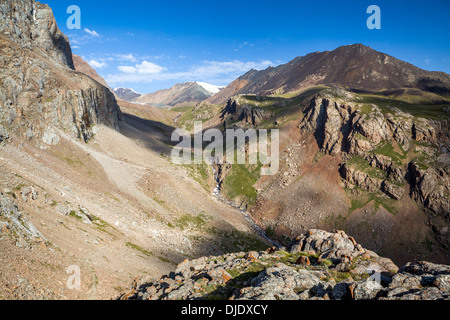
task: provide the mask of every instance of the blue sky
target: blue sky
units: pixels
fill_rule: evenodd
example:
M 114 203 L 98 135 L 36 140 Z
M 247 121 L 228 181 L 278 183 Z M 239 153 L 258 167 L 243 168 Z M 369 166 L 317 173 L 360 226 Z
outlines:
M 426 70 L 450 72 L 450 0 L 409 1 L 351 0 L 333 1 L 269 1 L 237 0 L 217 1 L 190 0 L 155 1 L 131 0 L 125 1 L 87 0 L 41 0 L 52 8 L 60 29 L 69 37 L 74 53 L 81 56 L 103 76 L 111 87 L 129 87 L 143 93 L 147 93 L 170 87 L 174 84 L 187 81 L 202 81 L 217 85 L 226 85 L 252 68 L 262 69 L 288 62 L 298 56 L 317 51 L 333 50 L 342 45 L 361 43 L 411 63 Z M 381 8 L 381 30 L 369 30 L 365 24 L 370 15 L 366 11 L 371 4 Z M 72 4 L 81 8 L 81 30 L 68 30 L 66 22 L 70 15 L 66 10 Z

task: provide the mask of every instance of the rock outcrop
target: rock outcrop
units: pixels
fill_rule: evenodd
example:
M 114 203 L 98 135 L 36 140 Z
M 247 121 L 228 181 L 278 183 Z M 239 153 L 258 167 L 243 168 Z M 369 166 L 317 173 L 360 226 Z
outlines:
M 38 243 L 45 243 L 46 239 L 41 233 L 33 224 L 33 223 L 20 212 L 12 200 L 0 193 L 0 238 L 7 236 L 12 237 L 16 245 L 20 247 L 29 249 L 34 245 Z M 24 190 L 19 195 L 26 200 L 28 197 L 32 198 L 36 198 L 36 191 L 28 187 L 28 190 Z
M 411 197 L 426 208 L 448 218 L 450 189 L 448 171 L 450 167 L 437 168 L 434 163 L 438 157 L 449 159 L 448 148 L 450 140 L 448 133 L 447 120 L 438 121 L 415 117 L 394 107 L 387 106 L 382 109 L 376 105 L 344 102 L 338 98 L 334 99 L 318 95 L 311 100 L 309 107 L 305 109 L 300 129 L 303 134 L 313 132 L 321 151 L 333 155 L 341 155 L 344 160 L 340 170 L 342 178 L 348 183 L 372 192 L 381 191 L 391 198 L 399 201 L 406 192 L 405 185 L 410 184 L 411 188 Z
M 411 300 L 433 300 L 450 299 L 450 266 L 438 265 L 426 262 L 409 263 L 400 270 L 390 259 L 384 258 L 369 250 L 365 249 L 351 237 L 341 231 L 331 233 L 320 230 L 310 230 L 307 234 L 299 236 L 286 248 L 270 248 L 264 252 L 235 253 L 217 257 L 206 257 L 191 261 L 186 260 L 177 267 L 176 271 L 157 280 L 140 284 L 137 279 L 129 292 L 121 295 L 119 299 L 142 300 L 206 300 L 210 299 L 231 300 Z
M 1 1 L 0 6 L 0 123 L 9 136 L 15 135 L 29 140 L 33 139 L 46 143 L 56 143 L 58 139 L 55 128 L 63 129 L 75 137 L 89 140 L 94 134 L 96 124 L 103 124 L 116 129 L 122 116 L 114 96 L 107 88 L 83 74 L 74 71 L 72 56 L 68 40 L 58 29 L 50 8 L 33 0 L 20 0 L 18 1 Z
M 257 126 L 264 120 L 270 119 L 274 115 L 268 111 L 263 108 L 258 108 L 258 105 L 252 105 L 246 104 L 241 103 L 239 97 L 229 100 L 222 112 L 222 119 L 228 120 L 232 122 L 240 122 L 244 125 Z
M 68 38 L 59 30 L 50 7 L 33 0 L 23 0 L 13 1 L 3 0 L 0 4 L 0 33 L 4 34 L 7 38 L 19 45 L 22 48 L 30 50 L 34 49 L 40 51 L 41 55 L 45 55 L 55 61 L 72 69 L 74 69 L 71 50 Z

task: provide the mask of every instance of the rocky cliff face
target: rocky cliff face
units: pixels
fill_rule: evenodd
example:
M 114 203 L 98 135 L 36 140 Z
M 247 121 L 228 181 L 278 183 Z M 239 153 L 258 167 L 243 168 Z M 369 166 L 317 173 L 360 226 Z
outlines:
M 46 5 L 40 3 L 33 0 L 24 0 L 14 1 L 2 0 L 0 3 L 0 31 L 9 39 L 25 49 L 36 49 L 43 55 L 47 56 L 60 63 L 74 69 L 70 45 L 67 37 L 59 31 L 51 9 Z
M 76 137 L 88 140 L 94 135 L 95 125 L 100 123 L 118 129 L 118 123 L 121 118 L 121 113 L 113 94 L 101 84 L 82 74 L 74 71 L 73 60 L 68 40 L 58 29 L 50 8 L 32 0 L 21 0 L 19 1 L 1 1 L 0 6 L 0 84 L 0 131 L 6 131 L 9 137 L 15 135 L 29 140 L 34 139 L 49 144 L 55 144 L 60 140 L 54 128 L 61 128 Z
M 409 263 L 400 269 L 389 259 L 378 256 L 375 252 L 365 249 L 351 237 L 341 231 L 331 233 L 320 230 L 312 230 L 298 237 L 285 248 L 271 248 L 264 252 L 235 253 L 217 257 L 206 257 L 191 261 L 187 260 L 180 264 L 174 272 L 157 280 L 139 285 L 136 280 L 130 292 L 122 295 L 119 299 L 156 300 L 205 300 L 209 299 L 234 300 L 421 300 L 431 300 L 450 299 L 450 267 L 446 265 L 439 265 L 426 262 Z
M 44 243 L 47 241 L 40 231 L 38 230 L 28 218 L 24 217 L 12 200 L 0 193 L 0 237 L 2 239 L 4 234 L 9 235 L 13 235 L 15 243 L 18 247 L 25 248 L 30 248 L 37 243 Z M 19 195 L 23 200 L 28 201 L 28 198 L 35 199 L 39 193 L 33 188 L 28 187 L 19 193 Z
M 232 122 L 240 122 L 244 125 L 258 126 L 263 120 L 270 119 L 273 115 L 272 113 L 257 106 L 248 104 L 241 102 L 239 97 L 237 97 L 229 100 L 227 104 L 223 110 L 221 116 L 223 120 L 228 120 Z

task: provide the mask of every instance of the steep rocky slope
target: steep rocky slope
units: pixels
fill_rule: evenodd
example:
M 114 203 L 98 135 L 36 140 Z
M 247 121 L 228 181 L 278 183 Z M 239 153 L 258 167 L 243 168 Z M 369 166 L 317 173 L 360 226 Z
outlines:
M 219 93 L 207 100 L 214 104 L 224 104 L 232 97 L 239 94 L 255 94 L 260 95 L 281 94 L 320 84 L 329 85 L 333 84 L 359 91 L 376 92 L 387 89 L 408 88 L 418 88 L 423 90 L 446 95 L 450 95 L 450 75 L 440 72 L 428 72 L 386 54 L 379 52 L 361 44 L 340 47 L 333 51 L 315 52 L 302 57 L 298 57 L 286 64 L 260 71 L 252 70 L 234 81 Z
M 186 260 L 177 267 L 176 271 L 150 282 L 134 283 L 132 290 L 120 296 L 120 299 L 155 300 L 330 300 L 450 300 L 450 267 L 446 265 L 438 265 L 426 262 L 409 263 L 400 269 L 389 259 L 378 256 L 375 252 L 365 249 L 352 238 L 341 231 L 330 233 L 319 230 L 310 230 L 304 235 L 299 236 L 285 248 L 272 248 L 262 252 L 235 253 L 222 256 L 212 256 L 194 260 Z
M 9 134 L 50 144 L 56 143 L 59 138 L 54 132 L 54 128 L 61 128 L 76 137 L 88 140 L 93 136 L 96 124 L 101 123 L 117 129 L 121 114 L 113 94 L 106 88 L 92 79 L 74 71 L 72 55 L 67 38 L 60 32 L 53 17 L 51 9 L 47 6 L 31 0 L 22 0 L 18 1 L 2 1 L 0 9 L 0 67 L 0 114 L 1 132 L 5 131 Z
M 83 58 L 79 56 L 74 54 L 72 57 L 73 59 L 74 69 L 79 72 L 83 73 L 89 76 L 104 86 L 104 87 L 109 88 L 109 87 L 106 82 L 96 71 L 96 70 L 91 67 L 87 62 L 83 60 Z

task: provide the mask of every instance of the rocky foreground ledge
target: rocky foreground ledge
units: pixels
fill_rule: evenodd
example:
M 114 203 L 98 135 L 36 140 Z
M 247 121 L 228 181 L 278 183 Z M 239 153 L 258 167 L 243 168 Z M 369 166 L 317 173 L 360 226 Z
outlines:
M 205 257 L 195 260 L 182 262 L 175 271 L 156 281 L 140 284 L 135 280 L 131 290 L 118 298 L 122 300 L 443 300 L 450 300 L 450 266 L 425 262 L 409 263 L 400 269 L 389 259 L 378 256 L 375 252 L 365 249 L 352 238 L 342 231 L 331 233 L 320 230 L 311 230 L 300 236 L 285 248 L 271 248 L 264 252 L 234 253 L 216 257 Z

